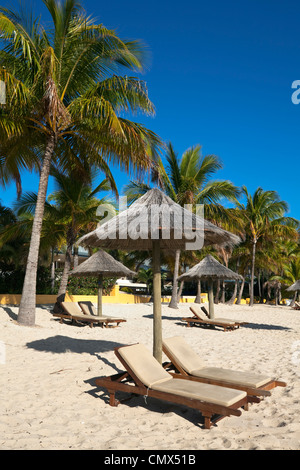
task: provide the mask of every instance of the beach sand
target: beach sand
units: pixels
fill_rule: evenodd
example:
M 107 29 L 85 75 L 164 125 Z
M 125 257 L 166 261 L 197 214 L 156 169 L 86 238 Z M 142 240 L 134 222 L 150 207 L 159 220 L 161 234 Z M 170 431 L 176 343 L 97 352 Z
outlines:
M 128 321 L 115 328 L 106 328 L 64 324 L 50 314 L 50 306 L 38 306 L 36 313 L 36 326 L 32 328 L 21 326 L 16 323 L 18 306 L 3 306 L 0 310 L 0 450 L 61 450 L 65 449 L 92 450 L 300 450 L 299 402 L 300 398 L 299 378 L 300 374 L 300 312 L 284 306 L 231 306 L 219 304 L 215 306 L 215 317 L 237 318 L 251 323 L 232 332 L 195 327 L 187 328 L 180 318 L 189 315 L 189 304 L 182 304 L 178 310 L 169 309 L 167 305 L 162 305 L 163 337 L 181 335 L 209 365 L 229 368 L 250 370 L 284 380 L 288 386 L 274 388 L 271 395 L 258 404 L 253 404 L 239 417 L 225 417 L 209 430 L 203 429 L 203 422 L 195 410 L 150 398 L 136 397 L 116 407 L 109 406 L 106 393 L 95 386 L 95 378 L 105 375 L 111 375 L 123 369 L 113 352 L 114 347 L 139 342 L 144 343 L 152 352 L 152 304 L 120 305 L 103 304 L 104 315 L 122 316 Z

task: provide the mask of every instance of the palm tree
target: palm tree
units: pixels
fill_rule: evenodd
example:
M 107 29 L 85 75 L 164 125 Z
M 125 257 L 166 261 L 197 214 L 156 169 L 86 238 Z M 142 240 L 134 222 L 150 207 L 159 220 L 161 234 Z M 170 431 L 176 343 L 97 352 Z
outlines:
M 35 324 L 35 307 L 36 275 L 42 225 L 50 169 L 53 162 L 59 163 L 61 169 L 78 167 L 83 168 L 85 162 L 97 165 L 111 178 L 109 163 L 117 163 L 127 171 L 136 168 L 144 170 L 150 168 L 161 143 L 160 139 L 144 126 L 121 117 L 120 113 L 141 111 L 147 114 L 153 114 L 154 108 L 148 97 L 145 83 L 133 77 L 123 76 L 126 70 L 137 72 L 142 69 L 143 50 L 137 41 L 123 41 L 112 31 L 86 17 L 79 0 L 43 0 L 52 19 L 52 27 L 45 29 L 38 19 L 1 8 L 0 13 L 0 32 L 3 48 L 0 52 L 0 79 L 6 83 L 6 105 L 0 108 L 0 175 L 3 185 L 12 177 L 20 187 L 20 172 L 21 168 L 40 169 L 39 187 L 22 296 L 18 316 L 18 323 L 30 326 Z
M 225 208 L 220 203 L 223 199 L 227 200 L 236 201 L 240 191 L 230 181 L 218 181 L 209 179 L 223 166 L 220 160 L 216 155 L 201 156 L 201 147 L 198 145 L 186 150 L 180 159 L 176 154 L 171 143 L 169 143 L 166 154 L 166 166 L 159 158 L 153 176 L 153 180 L 156 180 L 169 197 L 181 205 L 191 204 L 194 208 L 196 204 L 204 204 L 204 216 L 211 220 L 217 220 L 220 215 L 226 213 Z M 130 202 L 132 202 L 150 189 L 146 183 L 131 182 L 125 187 L 125 192 Z M 173 280 L 173 286 L 172 295 L 169 307 L 173 308 L 177 308 L 177 299 L 178 277 L 180 257 L 180 251 L 176 250 Z
M 51 174 L 54 178 L 55 191 L 49 195 L 45 204 L 45 208 L 43 224 L 42 241 L 45 237 L 49 245 L 49 235 L 47 232 L 43 238 L 44 231 L 52 227 L 53 240 L 50 232 L 50 241 L 52 241 L 52 247 L 57 246 L 57 242 L 62 243 L 62 234 L 66 250 L 64 267 L 58 292 L 55 310 L 59 309 L 60 302 L 64 301 L 72 259 L 72 254 L 77 239 L 86 232 L 95 229 L 100 220 L 97 216 L 97 210 L 100 204 L 106 204 L 107 208 L 109 200 L 105 197 L 101 199 L 95 196 L 101 192 L 106 192 L 111 190 L 111 186 L 110 182 L 107 178 L 102 181 L 93 190 L 92 188 L 95 177 L 91 170 L 90 184 L 83 180 L 74 172 L 70 175 L 51 168 Z M 37 193 L 26 193 L 15 205 L 18 215 L 22 216 L 34 213 L 37 201 Z
M 254 192 L 253 196 L 248 192 L 247 188 L 243 185 L 242 192 L 245 197 L 245 203 L 241 203 L 237 201 L 237 208 L 239 209 L 238 216 L 244 224 L 245 233 L 251 245 L 251 268 L 250 291 L 250 306 L 253 306 L 254 300 L 254 279 L 255 271 L 256 251 L 258 242 L 269 238 L 278 239 L 283 236 L 296 239 L 298 235 L 296 227 L 298 223 L 295 219 L 288 217 L 283 217 L 288 208 L 286 201 L 281 201 L 276 191 L 265 191 L 260 187 Z

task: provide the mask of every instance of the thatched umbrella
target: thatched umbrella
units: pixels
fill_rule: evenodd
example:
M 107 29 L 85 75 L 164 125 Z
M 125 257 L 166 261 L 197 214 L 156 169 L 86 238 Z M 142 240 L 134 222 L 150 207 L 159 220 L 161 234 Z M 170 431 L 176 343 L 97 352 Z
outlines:
M 297 281 L 285 290 L 289 291 L 300 291 L 300 280 L 297 280 Z
M 223 265 L 218 261 L 211 255 L 207 255 L 203 260 L 183 274 L 178 278 L 181 281 L 185 280 L 198 279 L 208 281 L 209 287 L 208 286 L 209 309 L 209 316 L 212 320 L 214 317 L 214 309 L 213 286 L 213 282 L 216 280 L 242 280 L 242 276 L 236 273 Z
M 300 290 L 300 280 L 297 280 L 297 281 L 285 290 L 290 291 L 296 291 L 293 299 L 290 305 L 293 306 L 297 298 L 298 294 L 298 293 Z
M 174 252 L 178 249 L 201 249 L 201 240 L 203 245 L 223 244 L 235 245 L 241 240 L 236 236 L 206 221 L 177 204 L 157 188 L 150 190 L 136 201 L 128 208 L 79 240 L 78 244 L 90 246 L 98 246 L 104 248 L 116 248 L 127 251 L 134 250 L 152 251 L 153 279 L 153 355 L 161 364 L 162 358 L 162 336 L 161 313 L 161 269 L 160 256 L 161 250 Z M 191 235 L 197 236 L 196 248 L 191 241 Z M 188 224 L 190 230 L 186 229 Z
M 98 307 L 97 312 L 99 316 L 102 316 L 102 301 L 103 281 L 103 277 L 124 276 L 132 277 L 137 274 L 130 270 L 120 262 L 116 260 L 109 254 L 103 250 L 99 250 L 69 273 L 70 275 L 78 277 L 83 276 L 98 276 Z

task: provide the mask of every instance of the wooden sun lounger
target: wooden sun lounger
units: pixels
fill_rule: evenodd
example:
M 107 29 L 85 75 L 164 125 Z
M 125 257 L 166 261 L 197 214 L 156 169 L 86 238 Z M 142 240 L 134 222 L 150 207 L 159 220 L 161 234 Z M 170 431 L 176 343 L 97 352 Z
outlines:
M 237 325 L 242 326 L 240 325 L 250 324 L 247 322 L 235 319 L 222 318 L 219 317 L 213 320 L 220 320 L 224 321 L 235 322 Z M 205 314 L 209 319 L 209 314 L 207 310 L 204 306 L 201 306 L 201 309 Z M 193 315 L 197 315 L 198 314 L 194 312 L 198 312 L 200 311 L 195 308 L 197 307 L 190 307 L 190 310 L 195 314 Z
M 248 396 L 261 396 L 263 397 L 271 395 L 270 390 L 278 386 L 286 387 L 286 383 L 282 381 L 271 379 L 270 377 L 245 371 L 237 371 L 229 369 L 225 369 L 216 367 L 208 367 L 203 363 L 201 359 L 187 343 L 182 337 L 173 337 L 163 340 L 163 351 L 170 360 L 170 363 L 165 363 L 164 366 L 169 372 L 174 370 L 173 377 L 187 379 L 194 381 L 228 387 L 240 390 L 244 390 Z
M 296 301 L 295 300 L 294 306 L 292 308 L 296 310 L 300 310 L 300 303 Z
M 192 306 L 190 309 L 194 315 L 193 317 L 188 317 L 182 318 L 182 321 L 186 322 L 188 327 L 195 326 L 193 325 L 206 326 L 212 326 L 216 327 L 217 326 L 223 328 L 224 331 L 228 331 L 227 330 L 231 331 L 236 329 L 240 326 L 233 321 L 216 319 L 212 320 L 206 317 L 206 315 L 202 312 L 194 311 Z
M 63 313 L 53 313 L 52 312 L 53 316 L 60 317 L 60 321 L 62 324 L 63 319 L 67 319 L 71 320 L 71 323 L 75 322 L 80 323 L 87 323 L 91 328 L 96 324 L 106 327 L 115 327 L 119 325 L 119 323 L 127 321 L 125 319 L 108 317 L 98 317 L 94 315 L 89 315 L 84 313 L 80 307 L 76 302 L 62 302 L 61 305 L 63 309 Z
M 135 344 L 134 345 L 124 346 L 115 349 L 115 354 L 127 371 L 125 371 L 108 377 L 103 377 L 97 378 L 95 382 L 97 386 L 105 388 L 109 394 L 109 405 L 116 406 L 124 400 L 120 400 L 116 399 L 116 392 L 125 392 L 133 395 L 141 395 L 146 398 L 151 397 L 169 402 L 187 406 L 200 411 L 204 419 L 204 425 L 208 430 L 212 424 L 229 415 L 240 416 L 241 412 L 240 408 L 248 409 L 248 403 L 261 401 L 256 397 L 249 397 L 244 391 L 186 380 L 175 378 L 163 368 L 147 349 L 143 344 Z

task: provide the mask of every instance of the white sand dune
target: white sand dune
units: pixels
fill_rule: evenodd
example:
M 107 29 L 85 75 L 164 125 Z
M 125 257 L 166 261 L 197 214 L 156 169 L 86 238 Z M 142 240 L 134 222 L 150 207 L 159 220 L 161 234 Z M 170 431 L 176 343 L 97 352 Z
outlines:
M 288 307 L 258 306 L 215 306 L 215 316 L 241 319 L 251 323 L 232 332 L 226 332 L 196 327 L 188 328 L 180 321 L 180 317 L 189 315 L 189 304 L 181 305 L 177 311 L 163 305 L 163 336 L 182 335 L 186 340 L 209 365 L 254 371 L 284 380 L 288 386 L 275 388 L 271 395 L 258 404 L 251 405 L 249 411 L 243 411 L 241 417 L 226 417 L 209 430 L 204 429 L 198 412 L 183 407 L 149 398 L 137 397 L 117 407 L 109 407 L 105 391 L 95 387 L 94 379 L 103 375 L 110 375 L 122 369 L 112 350 L 119 345 L 142 342 L 152 351 L 152 306 L 143 304 L 133 305 L 106 305 L 104 307 L 104 313 L 122 317 L 128 320 L 117 328 L 92 328 L 61 323 L 51 315 L 47 306 L 37 308 L 36 327 L 30 328 L 21 326 L 16 323 L 18 308 L 9 306 L 0 308 L 0 388 L 1 392 L 0 411 L 0 450 L 23 449 L 40 449 L 171 450 L 251 449 L 266 450 L 300 450 L 299 398 L 300 354 L 300 313 Z

